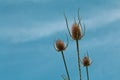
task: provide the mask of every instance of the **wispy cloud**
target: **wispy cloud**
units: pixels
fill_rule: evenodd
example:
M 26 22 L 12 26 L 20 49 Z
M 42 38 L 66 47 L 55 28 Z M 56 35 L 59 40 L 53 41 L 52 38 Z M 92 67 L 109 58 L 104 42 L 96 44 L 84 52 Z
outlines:
M 64 26 L 62 25 L 65 25 L 61 22 L 58 22 L 54 23 L 50 22 L 52 23 L 47 23 L 46 25 L 36 24 L 38 25 L 34 24 L 35 27 L 31 27 L 27 28 L 29 27 L 24 27 L 10 28 L 11 27 L 7 28 L 0 28 L 0 36 L 2 40 L 9 40 L 11 42 L 15 42 L 13 43 L 20 42 L 24 42 L 39 39 L 37 38 L 41 38 L 47 36 L 48 36 L 57 32 L 58 31 L 63 31 L 64 30 Z
M 48 36 L 57 32 L 66 30 L 65 20 L 63 20 L 65 19 L 61 20 L 46 22 L 46 24 L 42 24 L 38 22 L 33 22 L 33 26 L 32 24 L 31 27 L 27 28 L 29 27 L 18 27 L 14 28 L 6 27 L 8 28 L 1 27 L 0 30 L 0 37 L 4 40 L 8 40 L 12 42 L 24 42 L 39 39 L 37 38 L 41 38 L 47 36 Z M 118 9 L 106 10 L 102 9 L 104 10 L 99 11 L 99 13 L 91 16 L 89 19 L 83 20 L 83 21 L 86 25 L 88 29 L 94 29 L 100 27 L 102 27 L 102 25 L 108 24 L 112 22 L 116 21 L 120 19 L 120 10 Z M 70 23 L 72 22 L 71 20 Z
M 93 16 L 89 19 L 85 20 L 85 22 L 89 29 L 90 28 L 95 28 L 102 27 L 102 25 L 108 24 L 112 22 L 116 21 L 120 19 L 120 9 L 115 9 L 111 10 L 112 9 L 108 10 L 102 10 L 97 14 L 93 13 L 96 15 L 91 15 Z

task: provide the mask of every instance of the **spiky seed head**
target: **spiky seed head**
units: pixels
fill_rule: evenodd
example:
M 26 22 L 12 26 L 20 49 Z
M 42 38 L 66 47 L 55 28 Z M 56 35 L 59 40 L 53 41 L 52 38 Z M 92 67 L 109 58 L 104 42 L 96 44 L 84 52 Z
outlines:
M 85 56 L 82 61 L 83 65 L 87 67 L 88 66 L 91 64 L 89 57 Z
M 55 46 L 56 44 L 56 47 L 58 51 L 62 51 L 65 50 L 65 45 L 63 41 L 61 40 L 57 40 Z
M 77 40 L 81 39 L 82 36 L 80 28 L 78 24 L 76 23 L 75 22 L 72 26 L 71 32 L 73 40 Z

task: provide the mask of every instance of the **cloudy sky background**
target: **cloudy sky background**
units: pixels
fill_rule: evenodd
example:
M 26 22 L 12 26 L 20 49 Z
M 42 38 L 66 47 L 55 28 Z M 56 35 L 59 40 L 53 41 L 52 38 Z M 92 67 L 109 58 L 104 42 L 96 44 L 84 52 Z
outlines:
M 61 75 L 65 75 L 64 65 L 62 61 L 61 54 L 60 54 L 54 50 L 53 45 L 54 41 L 58 38 L 60 38 L 66 41 L 65 35 L 67 32 L 64 18 L 63 13 L 66 12 L 70 26 L 74 20 L 74 15 L 76 18 L 78 8 L 80 8 L 80 13 L 82 17 L 82 21 L 86 24 L 86 33 L 85 37 L 81 40 L 79 44 L 80 44 L 81 58 L 85 55 L 86 51 L 88 50 L 90 56 L 94 63 L 89 67 L 90 73 L 90 79 L 105 80 L 105 79 L 112 80 L 119 80 L 120 76 L 119 77 L 120 72 L 119 67 L 120 69 L 120 62 L 119 64 L 120 58 L 120 31 L 120 0 L 0 0 L 0 80 L 62 80 Z M 70 39 L 70 44 L 65 53 L 66 60 L 69 67 L 70 76 L 72 80 L 78 80 L 77 63 L 77 58 L 76 53 L 75 42 Z M 83 74 L 83 79 L 85 80 L 87 75 Z M 83 72 L 85 67 L 82 67 Z

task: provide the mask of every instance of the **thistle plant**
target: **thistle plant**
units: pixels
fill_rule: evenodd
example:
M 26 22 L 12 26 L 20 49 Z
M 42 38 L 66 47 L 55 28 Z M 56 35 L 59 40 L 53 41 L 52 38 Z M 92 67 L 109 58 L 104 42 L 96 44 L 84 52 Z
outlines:
M 88 55 L 86 57 L 85 55 L 82 61 L 84 67 L 86 68 L 87 80 L 89 80 L 89 72 L 88 67 L 90 66 L 91 62 Z
M 90 66 L 91 62 L 88 55 L 87 56 L 83 56 L 85 57 L 81 60 L 80 56 L 81 58 L 79 47 L 79 42 L 85 35 L 85 25 L 82 25 L 81 20 L 81 18 L 79 14 L 79 8 L 78 11 L 78 17 L 77 15 L 78 20 L 76 21 L 75 19 L 71 27 L 71 29 L 69 29 L 68 21 L 66 15 L 64 14 L 66 24 L 68 32 L 70 36 L 73 40 L 74 42 L 75 40 L 76 46 L 75 44 L 76 48 L 77 58 L 78 69 L 79 75 L 79 79 L 82 80 L 82 71 L 81 67 L 82 65 L 80 64 L 84 64 L 83 65 L 86 69 L 87 80 L 89 80 L 89 72 L 88 67 Z M 65 67 L 68 80 L 70 80 L 70 78 L 68 70 L 66 63 L 66 61 L 64 55 L 64 50 L 68 47 L 68 43 L 67 42 L 66 46 L 62 40 L 57 40 L 54 46 L 56 50 L 56 51 L 61 52 L 64 64 Z M 64 80 L 65 80 L 67 79 L 63 77 Z M 68 42 L 68 37 L 67 40 Z
M 67 42 L 66 46 L 62 40 L 57 40 L 54 46 L 56 50 L 56 51 L 61 52 L 64 64 L 67 76 L 68 80 L 70 80 L 70 78 L 67 66 L 64 54 L 64 50 L 67 48 L 68 44 Z
M 71 31 L 71 33 L 68 25 L 68 21 L 66 15 L 64 14 L 65 19 L 67 28 L 69 33 L 69 34 L 74 41 L 75 39 L 76 44 L 77 54 L 78 64 L 78 68 L 79 72 L 80 80 L 82 80 L 82 74 L 80 61 L 80 57 L 79 44 L 79 40 L 81 40 L 85 34 L 85 25 L 83 30 L 83 26 L 82 26 L 80 17 L 79 12 L 79 8 L 78 11 L 78 22 L 76 22 L 76 19 L 72 26 Z

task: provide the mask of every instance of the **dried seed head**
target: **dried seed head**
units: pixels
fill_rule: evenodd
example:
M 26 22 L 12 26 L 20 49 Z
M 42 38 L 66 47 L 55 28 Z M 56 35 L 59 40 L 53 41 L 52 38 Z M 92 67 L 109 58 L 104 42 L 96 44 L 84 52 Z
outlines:
M 55 45 L 57 49 L 57 51 L 61 51 L 65 50 L 65 45 L 63 41 L 61 40 L 57 40 Z
M 75 22 L 72 26 L 71 32 L 72 36 L 72 37 L 74 40 L 78 40 L 82 38 L 82 36 L 80 28 L 78 24 L 76 23 Z
M 89 66 L 91 64 L 90 59 L 86 56 L 84 57 L 82 62 L 84 66 Z

